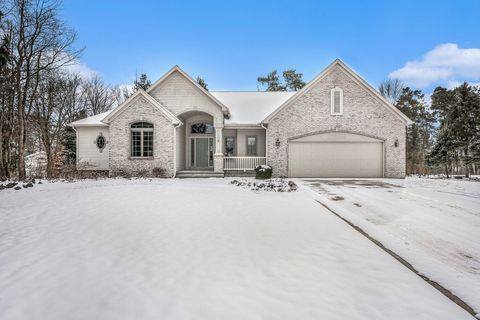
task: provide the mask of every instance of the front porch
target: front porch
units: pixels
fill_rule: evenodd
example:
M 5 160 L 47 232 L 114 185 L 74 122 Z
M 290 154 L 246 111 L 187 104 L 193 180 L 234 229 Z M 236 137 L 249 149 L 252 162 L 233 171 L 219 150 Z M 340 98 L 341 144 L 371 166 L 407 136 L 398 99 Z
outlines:
M 214 116 L 202 111 L 195 110 L 187 112 L 179 116 L 184 125 L 177 128 L 175 132 L 176 166 L 175 170 L 176 176 L 211 176 L 225 173 L 229 175 L 252 173 L 256 166 L 266 164 L 266 134 L 265 129 L 257 125 L 225 125 Z

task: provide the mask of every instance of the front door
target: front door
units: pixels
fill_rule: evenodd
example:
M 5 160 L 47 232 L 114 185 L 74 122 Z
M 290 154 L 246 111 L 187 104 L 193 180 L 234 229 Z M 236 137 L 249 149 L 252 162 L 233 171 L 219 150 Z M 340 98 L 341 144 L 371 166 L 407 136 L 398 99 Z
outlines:
M 205 137 L 195 137 L 191 139 L 191 166 L 195 168 L 208 168 L 213 166 L 213 138 Z

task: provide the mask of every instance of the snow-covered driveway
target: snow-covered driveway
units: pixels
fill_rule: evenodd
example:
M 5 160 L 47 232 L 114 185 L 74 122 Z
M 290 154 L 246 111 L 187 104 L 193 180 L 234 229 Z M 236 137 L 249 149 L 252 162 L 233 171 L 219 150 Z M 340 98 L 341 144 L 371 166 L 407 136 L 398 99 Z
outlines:
M 230 185 L 223 179 L 204 180 L 114 180 L 43 184 L 27 190 L 0 192 L 0 319 L 289 319 L 471 319 L 470 315 L 442 295 L 313 200 L 311 191 L 305 187 L 294 193 L 257 193 Z
M 310 179 L 301 183 L 309 185 L 317 192 L 320 200 L 348 220 L 358 226 L 409 262 L 422 273 L 445 287 L 464 300 L 480 314 L 480 182 L 449 180 L 409 178 L 404 180 L 385 179 L 381 180 L 372 179 L 338 180 L 333 179 L 319 180 Z

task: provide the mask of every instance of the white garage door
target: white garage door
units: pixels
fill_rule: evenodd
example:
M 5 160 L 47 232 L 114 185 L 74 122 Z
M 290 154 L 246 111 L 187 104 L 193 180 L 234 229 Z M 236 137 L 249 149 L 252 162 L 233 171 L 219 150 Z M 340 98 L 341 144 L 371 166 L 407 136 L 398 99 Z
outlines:
M 354 134 L 334 132 L 335 133 L 327 133 L 300 138 L 289 142 L 288 159 L 288 168 L 290 177 L 315 177 L 352 178 L 383 177 L 383 143 L 381 140 Z

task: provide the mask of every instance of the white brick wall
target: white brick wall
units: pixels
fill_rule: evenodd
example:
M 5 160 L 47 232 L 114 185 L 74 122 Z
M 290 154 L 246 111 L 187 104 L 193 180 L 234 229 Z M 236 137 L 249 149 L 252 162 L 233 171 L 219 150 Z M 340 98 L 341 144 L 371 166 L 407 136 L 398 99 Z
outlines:
M 126 109 L 111 121 L 110 128 L 110 148 L 109 153 L 110 169 L 113 174 L 121 170 L 135 174 L 135 173 L 146 172 L 151 173 L 152 169 L 156 167 L 162 168 L 166 170 L 166 176 L 172 177 L 174 172 L 174 147 L 173 126 L 172 122 L 142 97 L 137 97 Z M 151 122 L 154 126 L 154 155 L 153 159 L 136 159 L 130 157 L 131 151 L 131 137 L 130 124 L 140 121 Z
M 149 93 L 153 97 L 165 107 L 171 111 L 174 115 L 178 116 L 187 111 L 195 111 L 195 110 L 208 113 L 214 117 L 214 123 L 219 123 L 223 124 L 223 113 L 220 107 L 199 89 L 181 74 L 178 72 L 174 72 L 166 79 L 159 86 Z
M 406 132 L 405 123 L 384 106 L 381 102 L 363 87 L 358 84 L 337 66 L 327 75 L 307 92 L 285 108 L 268 123 L 268 162 L 273 168 L 273 172 L 275 176 L 287 175 L 288 157 L 287 153 L 288 147 L 288 139 L 315 132 L 343 131 L 376 137 L 385 141 L 385 177 L 405 177 L 405 144 Z M 330 90 L 336 86 L 343 88 L 344 105 L 343 116 L 332 116 L 330 112 Z M 280 141 L 280 147 L 274 146 L 277 137 Z M 393 146 L 397 138 L 399 143 L 398 147 Z

